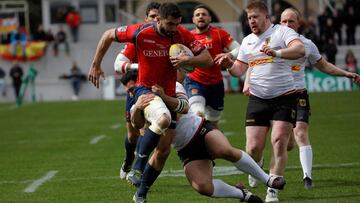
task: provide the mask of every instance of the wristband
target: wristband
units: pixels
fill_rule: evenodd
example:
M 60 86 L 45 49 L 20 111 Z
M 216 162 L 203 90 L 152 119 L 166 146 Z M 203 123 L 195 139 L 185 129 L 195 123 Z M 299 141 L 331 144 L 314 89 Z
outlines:
M 275 50 L 275 56 L 279 58 L 283 57 L 282 56 L 282 54 L 281 50 L 277 50 L 276 52 Z

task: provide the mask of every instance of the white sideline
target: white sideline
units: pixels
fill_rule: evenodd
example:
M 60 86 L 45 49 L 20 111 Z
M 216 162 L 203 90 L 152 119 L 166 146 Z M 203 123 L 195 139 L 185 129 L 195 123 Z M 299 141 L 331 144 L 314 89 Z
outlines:
M 121 127 L 121 124 L 115 124 L 110 127 L 113 129 L 117 129 Z
M 219 167 L 214 167 L 213 174 L 215 176 L 223 176 L 228 175 L 243 174 L 242 172 L 237 169 L 233 166 L 217 166 Z M 349 167 L 360 166 L 360 162 L 353 162 L 351 163 L 346 163 L 324 164 L 317 164 L 313 165 L 313 169 L 330 168 L 344 168 Z M 88 177 L 66 178 L 58 178 L 53 182 L 72 181 L 93 180 L 100 180 L 117 179 L 120 177 L 116 176 L 102 176 L 100 177 Z M 161 174 L 160 173 L 160 177 L 185 177 L 183 170 L 182 169 L 180 170 L 163 170 Z M 25 184 L 30 182 L 34 182 L 36 180 L 20 180 L 22 181 L 14 180 L 6 180 L 4 181 L 0 181 L 0 185 L 9 184 Z M 287 169 L 301 169 L 301 166 L 287 166 Z
M 32 193 L 36 191 L 39 186 L 40 186 L 47 181 L 54 177 L 58 171 L 49 171 L 47 174 L 39 179 L 36 180 L 27 187 L 25 188 L 24 192 L 28 193 Z
M 90 140 L 89 144 L 95 144 L 104 138 L 105 138 L 105 135 L 101 135 L 97 136 Z

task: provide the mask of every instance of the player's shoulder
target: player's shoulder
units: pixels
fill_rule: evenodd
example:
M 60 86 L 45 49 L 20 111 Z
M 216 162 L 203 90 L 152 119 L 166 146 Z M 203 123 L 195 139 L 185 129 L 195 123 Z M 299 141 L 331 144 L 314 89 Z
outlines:
M 190 31 L 183 26 L 181 25 L 179 25 L 178 28 L 178 32 L 181 33 L 190 33 Z

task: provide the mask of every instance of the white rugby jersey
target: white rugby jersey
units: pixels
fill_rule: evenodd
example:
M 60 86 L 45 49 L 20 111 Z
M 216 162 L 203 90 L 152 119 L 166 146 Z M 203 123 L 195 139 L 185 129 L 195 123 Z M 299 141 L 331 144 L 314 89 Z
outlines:
M 174 140 L 173 138 L 172 147 L 178 151 L 185 147 L 191 140 L 198 130 L 202 122 L 203 118 L 199 116 L 192 112 L 189 112 L 189 113 L 182 115 L 178 121 L 177 120 L 176 129 L 176 134 Z
M 260 51 L 263 45 L 266 43 L 274 50 L 284 49 L 292 40 L 299 39 L 299 34 L 293 30 L 285 26 L 277 25 L 272 24 L 264 33 L 259 36 L 252 33 L 243 39 L 237 59 L 248 64 L 250 71 L 250 92 L 251 94 L 264 99 L 268 99 L 276 97 L 295 89 L 294 80 L 290 66 L 286 59 L 279 58 L 266 55 L 265 53 Z
M 311 65 L 316 64 L 322 57 L 318 49 L 314 43 L 310 40 L 301 35 L 300 38 L 304 44 L 305 50 L 305 56 L 299 59 L 289 61 L 291 66 L 291 71 L 292 69 L 295 85 L 296 90 L 301 90 L 306 89 L 305 72 L 306 59 L 307 61 L 308 59 Z

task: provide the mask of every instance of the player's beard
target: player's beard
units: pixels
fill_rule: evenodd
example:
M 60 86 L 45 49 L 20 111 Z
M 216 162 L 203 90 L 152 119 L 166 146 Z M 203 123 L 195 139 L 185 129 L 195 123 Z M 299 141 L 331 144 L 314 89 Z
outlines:
M 169 37 L 172 37 L 175 33 L 176 32 L 171 32 L 164 30 L 166 29 L 160 26 L 160 33 L 161 33 Z
M 196 25 L 197 29 L 201 31 L 202 32 L 207 30 L 208 28 L 210 23 L 204 23 L 202 26 Z

